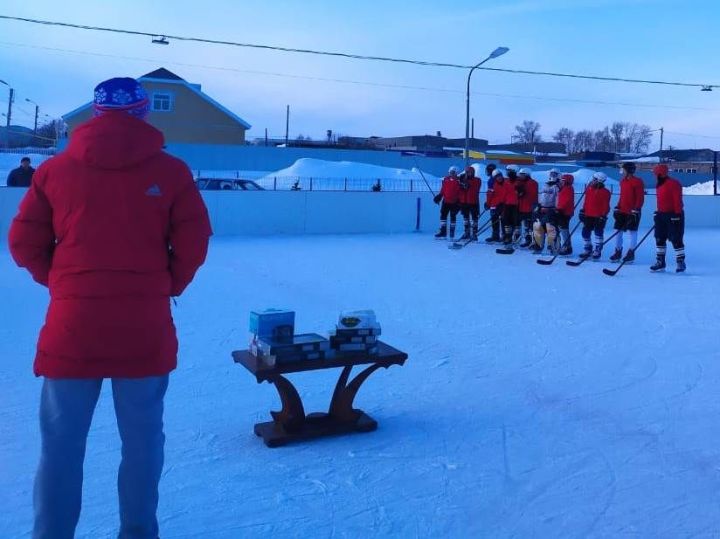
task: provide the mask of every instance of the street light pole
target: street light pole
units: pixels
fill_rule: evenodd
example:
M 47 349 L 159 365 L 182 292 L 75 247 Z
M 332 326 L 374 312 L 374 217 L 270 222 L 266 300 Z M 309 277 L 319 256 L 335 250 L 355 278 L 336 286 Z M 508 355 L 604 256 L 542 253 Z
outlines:
M 466 103 L 465 139 L 464 160 L 466 168 L 469 162 L 469 141 L 470 107 L 470 85 L 472 73 L 478 68 L 488 61 L 504 54 L 510 50 L 506 47 L 498 47 L 486 58 L 471 68 L 467 78 Z
M 39 110 L 39 105 L 35 102 L 28 98 L 26 98 L 25 101 L 35 105 L 34 129 L 34 131 L 33 132 L 35 136 L 37 133 L 37 129 Z
M 9 89 L 8 110 L 6 116 L 7 120 L 6 125 L 8 128 L 10 127 L 12 111 L 12 106 L 14 98 L 14 89 L 5 81 L 0 79 L 0 83 L 6 85 Z M 8 142 L 9 140 L 9 131 L 8 133 Z

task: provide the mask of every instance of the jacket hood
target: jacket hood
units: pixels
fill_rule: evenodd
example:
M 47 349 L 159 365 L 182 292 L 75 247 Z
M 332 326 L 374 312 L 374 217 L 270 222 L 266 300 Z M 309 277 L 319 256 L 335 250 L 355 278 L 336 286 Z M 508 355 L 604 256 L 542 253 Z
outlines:
M 164 138 L 161 132 L 146 122 L 122 112 L 109 112 L 81 124 L 73 133 L 67 151 L 71 157 L 95 168 L 118 170 L 132 167 L 161 152 L 164 144 Z

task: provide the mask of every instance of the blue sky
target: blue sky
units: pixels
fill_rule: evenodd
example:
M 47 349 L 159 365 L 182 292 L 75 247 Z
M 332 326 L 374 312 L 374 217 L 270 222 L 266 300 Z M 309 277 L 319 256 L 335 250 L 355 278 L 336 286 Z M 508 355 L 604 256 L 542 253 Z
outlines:
M 720 84 L 720 35 L 715 27 L 720 19 L 720 4 L 714 1 L 616 0 L 512 0 L 421 2 L 254 1 L 97 1 L 3 0 L 0 14 L 224 40 L 468 64 L 476 63 L 497 46 L 508 46 L 511 52 L 486 64 L 491 67 Z M 18 90 L 15 119 L 31 126 L 33 107 L 25 98 L 38 102 L 45 113 L 58 116 L 89 100 L 94 84 L 112 76 L 139 76 L 162 65 L 191 82 L 201 83 L 204 91 L 254 125 L 248 136 L 284 134 L 285 104 L 291 105 L 291 136 L 302 134 L 322 139 L 327 129 L 354 136 L 424 134 L 464 135 L 465 71 L 321 57 L 174 41 L 168 46 L 153 45 L 148 38 L 41 26 L 0 20 L 0 77 Z M 616 120 L 643 123 L 666 130 L 665 145 L 720 148 L 720 90 L 701 93 L 698 89 L 588 81 L 481 71 L 473 75 L 472 111 L 477 136 L 508 143 L 516 125 L 526 119 L 540 122 L 545 140 L 561 127 L 597 129 Z M 6 87 L 0 86 L 0 109 L 6 110 Z

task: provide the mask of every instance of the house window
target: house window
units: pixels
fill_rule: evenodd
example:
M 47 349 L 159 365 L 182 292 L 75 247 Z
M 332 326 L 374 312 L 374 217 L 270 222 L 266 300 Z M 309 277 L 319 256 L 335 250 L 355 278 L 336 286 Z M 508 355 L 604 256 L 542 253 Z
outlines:
M 151 110 L 159 112 L 169 112 L 173 110 L 174 106 L 174 102 L 173 95 L 167 92 L 157 92 L 153 93 L 152 100 L 152 106 Z

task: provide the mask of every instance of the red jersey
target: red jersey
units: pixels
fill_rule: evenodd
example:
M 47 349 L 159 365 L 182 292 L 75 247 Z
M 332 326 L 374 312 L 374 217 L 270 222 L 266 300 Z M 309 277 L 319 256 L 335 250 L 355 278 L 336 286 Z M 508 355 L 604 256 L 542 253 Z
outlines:
M 464 204 L 477 205 L 479 204 L 479 195 L 482 183 L 480 179 L 475 177 L 466 179 L 467 185 L 468 185 L 466 189 L 460 189 L 460 202 Z
M 683 212 L 682 189 L 681 184 L 675 179 L 668 177 L 662 184 L 658 186 L 656 190 L 657 200 L 657 211 L 663 213 L 670 213 L 679 214 Z
M 504 198 L 503 200 L 506 205 L 513 205 L 517 206 L 519 203 L 518 194 L 516 188 L 517 180 L 506 179 L 504 187 Z
M 506 183 L 501 175 L 491 179 L 488 187 L 487 198 L 487 205 L 492 208 L 504 203 L 504 194 Z
M 519 180 L 516 185 L 516 190 L 519 186 L 518 192 L 519 204 L 519 212 L 524 213 L 531 213 L 537 204 L 538 198 L 538 184 L 533 178 L 529 178 L 526 180 Z
M 574 188 L 570 185 L 566 185 L 561 187 L 558 194 L 557 205 L 558 212 L 567 217 L 572 217 L 574 214 Z
M 443 179 L 442 186 L 440 192 L 443 198 L 443 201 L 447 204 L 455 204 L 459 202 L 461 189 L 458 181 L 455 177 L 447 176 Z
M 641 210 L 644 203 L 644 185 L 642 180 L 635 176 L 624 177 L 620 182 L 620 196 L 617 208 L 623 213 L 630 213 L 634 210 Z
M 587 188 L 585 195 L 583 210 L 586 217 L 606 217 L 610 210 L 610 191 L 602 185 L 594 185 Z

